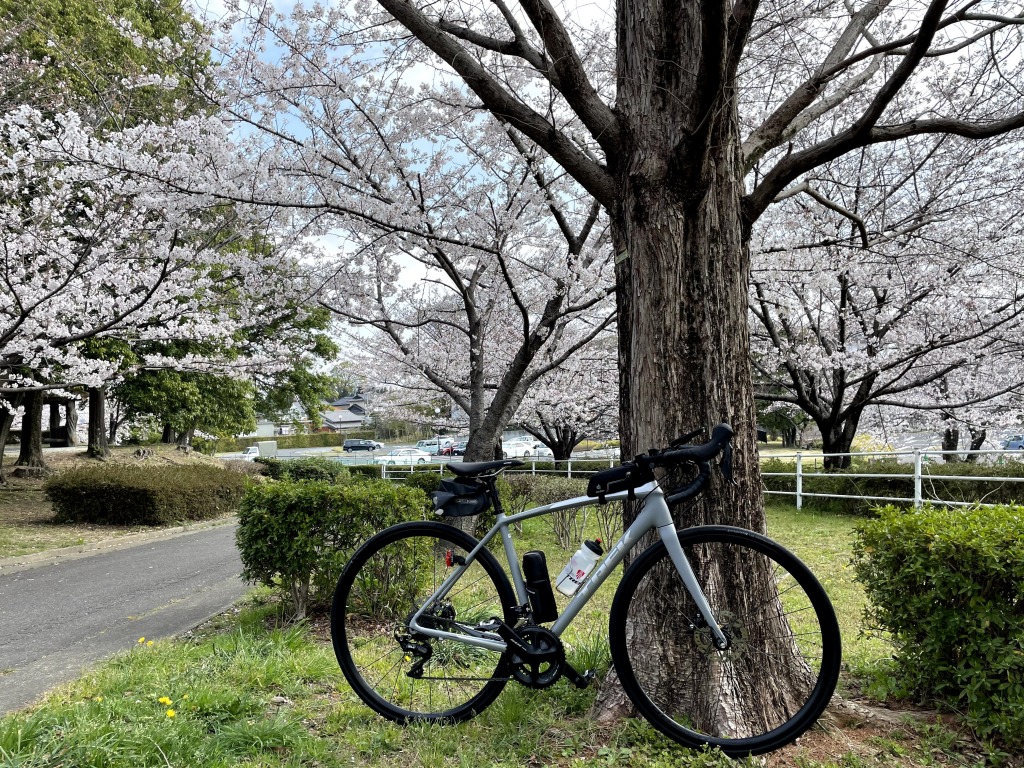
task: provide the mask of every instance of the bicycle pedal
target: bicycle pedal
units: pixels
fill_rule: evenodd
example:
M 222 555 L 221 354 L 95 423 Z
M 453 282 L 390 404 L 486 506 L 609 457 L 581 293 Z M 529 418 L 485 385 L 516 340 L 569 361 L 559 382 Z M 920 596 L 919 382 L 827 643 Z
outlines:
M 587 670 L 581 674 L 574 668 L 566 662 L 563 674 L 567 678 L 578 688 L 583 689 L 587 688 L 593 682 L 596 677 L 596 671 L 592 669 Z

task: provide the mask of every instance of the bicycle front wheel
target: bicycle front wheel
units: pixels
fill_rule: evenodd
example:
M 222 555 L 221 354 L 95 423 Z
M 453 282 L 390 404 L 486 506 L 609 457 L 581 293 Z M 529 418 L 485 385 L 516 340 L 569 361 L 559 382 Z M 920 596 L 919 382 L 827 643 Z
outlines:
M 740 528 L 705 526 L 679 532 L 680 541 L 715 618 L 729 641 L 725 649 L 716 648 L 711 630 L 697 610 L 662 542 L 650 547 L 631 564 L 615 594 L 610 615 L 611 656 L 623 688 L 640 713 L 664 734 L 686 746 L 715 745 L 730 757 L 770 752 L 791 742 L 813 724 L 828 704 L 837 682 L 841 658 L 839 626 L 826 593 L 809 569 L 792 553 L 764 536 Z
M 355 553 L 341 575 L 333 599 L 331 621 L 333 647 L 345 677 L 357 695 L 376 712 L 401 724 L 421 720 L 454 722 L 471 718 L 495 700 L 507 681 L 506 653 L 500 653 L 450 639 L 439 639 L 409 630 L 409 620 L 429 599 L 446 578 L 465 561 L 478 540 L 456 528 L 432 521 L 396 525 L 374 536 Z M 419 618 L 420 626 L 460 634 L 495 616 L 513 624 L 514 593 L 505 573 L 493 555 L 484 548 L 443 598 L 433 601 Z

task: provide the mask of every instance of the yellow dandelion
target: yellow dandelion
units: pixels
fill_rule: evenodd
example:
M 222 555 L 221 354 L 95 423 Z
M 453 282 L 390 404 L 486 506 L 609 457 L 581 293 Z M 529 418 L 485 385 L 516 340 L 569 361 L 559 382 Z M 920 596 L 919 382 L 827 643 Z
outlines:
M 93 699 L 93 701 L 97 702 L 101 702 L 103 701 L 103 697 L 101 696 L 95 696 Z
M 143 644 L 146 642 L 146 638 L 144 637 L 140 637 L 137 642 L 139 644 Z
M 182 697 L 184 701 L 185 700 L 189 699 L 189 695 L 188 694 L 184 694 Z
M 172 704 L 172 700 L 167 696 L 163 696 L 158 699 L 158 703 L 159 703 L 165 706 L 168 706 Z
M 146 646 L 152 646 L 154 643 L 154 641 L 150 640 L 146 642 Z
M 169 718 L 174 718 L 176 714 L 175 710 L 173 709 L 168 709 L 166 712 L 166 716 Z

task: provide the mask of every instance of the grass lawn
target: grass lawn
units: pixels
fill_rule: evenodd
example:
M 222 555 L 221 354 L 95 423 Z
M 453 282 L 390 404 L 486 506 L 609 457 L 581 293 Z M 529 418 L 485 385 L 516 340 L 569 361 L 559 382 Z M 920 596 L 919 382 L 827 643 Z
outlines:
M 138 644 L 72 684 L 55 691 L 38 707 L 0 719 L 0 766 L 24 768 L 48 766 L 129 768 L 245 766 L 331 768 L 343 766 L 401 766 L 407 768 L 450 766 L 626 766 L 660 768 L 671 766 L 728 766 L 736 763 L 716 754 L 690 752 L 677 747 L 640 720 L 600 728 L 588 715 L 596 690 L 579 691 L 563 680 L 548 690 L 532 691 L 511 683 L 493 705 L 474 720 L 455 726 L 398 726 L 374 715 L 349 691 L 338 668 L 323 618 L 292 627 L 280 622 L 280 607 L 262 591 L 250 604 L 177 641 Z M 934 719 L 895 724 L 831 715 L 794 745 L 750 764 L 807 768 L 878 766 L 994 765 L 995 757 Z M 856 671 L 889 654 L 885 642 L 858 634 L 863 597 L 848 567 L 852 520 L 777 507 L 770 509 L 770 533 L 807 560 L 836 603 L 843 628 L 848 669 Z M 603 642 L 613 585 L 608 583 L 577 621 L 578 630 L 565 638 L 569 660 L 585 668 L 594 658 L 608 660 Z M 552 544 L 543 520 L 528 522 L 520 551 L 541 544 L 554 571 L 569 554 Z M 842 683 L 847 691 L 857 689 L 849 670 Z M 1018 757 L 1005 757 L 1004 765 L 1021 765 Z

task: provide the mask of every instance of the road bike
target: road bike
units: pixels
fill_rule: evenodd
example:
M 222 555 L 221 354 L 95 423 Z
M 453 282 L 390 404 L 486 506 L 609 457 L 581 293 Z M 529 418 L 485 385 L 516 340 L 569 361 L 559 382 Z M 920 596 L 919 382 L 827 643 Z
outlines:
M 340 577 L 333 599 L 331 622 L 333 647 L 346 679 L 360 699 L 380 715 L 400 723 L 423 721 L 450 723 L 471 718 L 492 703 L 510 680 L 534 688 L 547 688 L 563 677 L 581 688 L 590 684 L 594 671 L 577 671 L 567 659 L 561 636 L 613 570 L 648 532 L 655 531 L 661 539 L 632 559 L 613 596 L 609 619 L 611 659 L 621 685 L 639 713 L 665 735 L 690 748 L 708 744 L 733 757 L 764 753 L 791 743 L 816 721 L 832 698 L 841 662 L 840 632 L 829 598 L 810 570 L 790 551 L 759 533 L 720 524 L 676 529 L 669 505 L 692 501 L 708 486 L 714 459 L 723 475 L 731 479 L 732 427 L 720 423 L 706 444 L 688 444 L 699 432 L 590 477 L 588 494 L 506 516 L 494 483 L 500 473 L 523 462 L 508 460 L 447 465 L 455 476 L 432 495 L 436 511 L 444 517 L 458 517 L 495 509 L 496 523 L 479 540 L 446 522 L 423 521 L 398 524 L 372 537 L 356 551 Z M 583 506 L 630 499 L 636 502 L 637 517 L 582 582 L 559 615 L 541 552 L 526 552 L 521 566 L 510 529 L 525 520 Z M 670 478 L 690 469 L 685 485 L 666 491 L 653 470 L 666 469 Z M 504 554 L 508 568 L 502 566 L 492 549 Z

